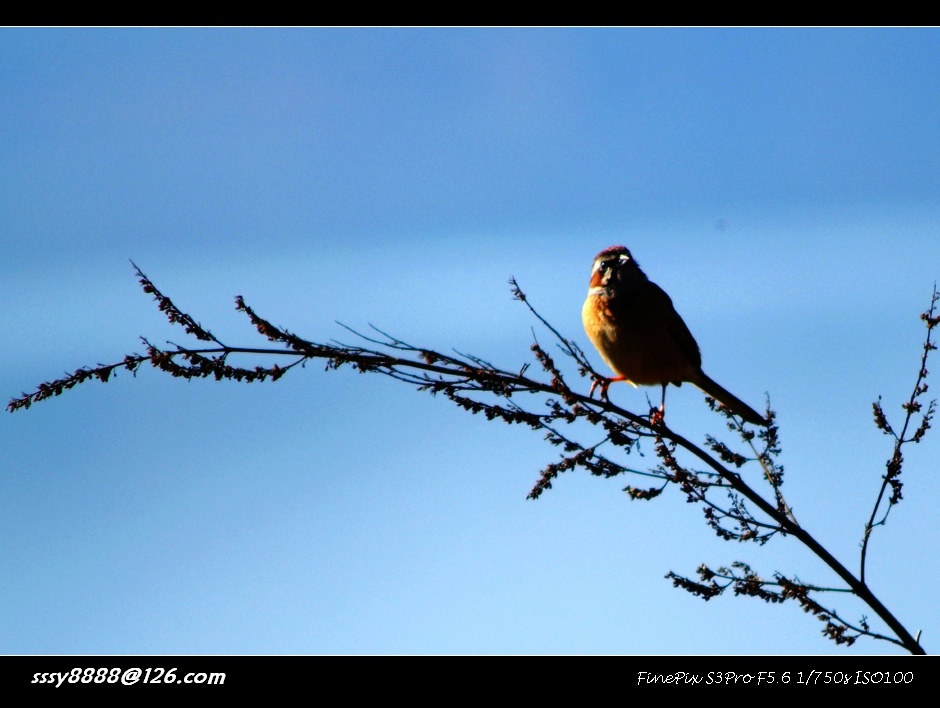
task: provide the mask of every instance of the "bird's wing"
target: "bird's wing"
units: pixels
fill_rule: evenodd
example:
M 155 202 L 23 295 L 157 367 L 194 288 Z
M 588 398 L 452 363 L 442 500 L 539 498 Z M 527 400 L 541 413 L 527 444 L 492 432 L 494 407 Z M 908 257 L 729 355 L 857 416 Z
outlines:
M 649 294 L 650 298 L 650 306 L 655 309 L 655 313 L 658 319 L 664 323 L 668 333 L 674 340 L 695 369 L 701 369 L 701 354 L 696 341 L 684 321 L 675 309 L 671 299 L 665 291 L 654 283 L 650 282 Z

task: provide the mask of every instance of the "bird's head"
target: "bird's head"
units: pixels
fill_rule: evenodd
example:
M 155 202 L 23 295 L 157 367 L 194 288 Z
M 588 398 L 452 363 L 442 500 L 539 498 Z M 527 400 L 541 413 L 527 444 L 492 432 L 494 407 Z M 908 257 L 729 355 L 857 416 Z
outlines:
M 611 290 L 622 284 L 628 286 L 640 280 L 646 280 L 646 276 L 642 272 L 629 250 L 623 246 L 612 246 L 600 252 L 594 259 L 590 284 L 591 290 L 598 289 L 606 290 L 608 295 L 612 294 Z

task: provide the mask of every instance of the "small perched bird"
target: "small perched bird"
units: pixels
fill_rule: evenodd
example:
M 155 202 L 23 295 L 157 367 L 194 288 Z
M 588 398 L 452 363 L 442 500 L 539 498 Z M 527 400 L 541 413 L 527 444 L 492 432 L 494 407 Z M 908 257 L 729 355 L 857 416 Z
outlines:
M 665 388 L 670 382 L 677 386 L 689 381 L 749 423 L 764 426 L 769 424 L 765 418 L 707 376 L 702 369 L 699 347 L 685 323 L 675 309 L 669 296 L 645 275 L 626 247 L 614 246 L 599 253 L 594 260 L 588 294 L 582 310 L 583 323 L 587 334 L 603 359 L 619 376 L 595 382 L 590 393 L 600 382 L 602 397 L 606 398 L 608 385 L 614 381 L 626 381 L 634 385 L 662 385 L 664 409 Z

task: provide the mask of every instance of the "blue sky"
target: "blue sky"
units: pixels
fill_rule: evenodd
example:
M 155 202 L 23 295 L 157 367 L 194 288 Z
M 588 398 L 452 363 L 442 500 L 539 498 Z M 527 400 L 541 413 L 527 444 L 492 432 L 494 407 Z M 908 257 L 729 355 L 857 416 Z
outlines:
M 594 254 L 611 244 L 626 243 L 652 279 L 666 289 L 698 340 L 708 374 L 755 407 L 769 394 L 781 424 L 788 499 L 804 525 L 852 569 L 890 447 L 871 422 L 871 403 L 880 394 L 893 421 L 914 384 L 923 332 L 919 319 L 940 271 L 940 37 L 935 29 L 244 29 L 0 30 L 0 272 L 2 387 L 9 397 L 82 365 L 113 361 L 141 348 L 137 337 L 183 342 L 134 282 L 131 258 L 174 300 L 226 341 L 264 345 L 232 304 L 239 293 L 264 316 L 312 340 L 348 339 L 336 320 L 361 329 L 370 323 L 423 346 L 469 351 L 514 370 L 530 359 L 532 317 L 510 297 L 507 280 L 514 275 L 544 316 L 587 348 L 579 317 Z M 492 424 L 391 381 L 311 365 L 272 384 L 184 383 L 146 371 L 78 389 L 0 421 L 4 462 L 0 483 L 0 653 L 892 653 L 892 645 L 865 641 L 846 651 L 819 637 L 820 624 L 796 609 L 727 596 L 705 603 L 671 587 L 664 574 L 744 560 L 766 576 L 778 571 L 818 584 L 834 584 L 833 576 L 790 538 L 753 548 L 719 541 L 675 491 L 652 503 L 630 502 L 620 490 L 628 482 L 568 473 L 537 503 L 524 497 L 556 451 L 528 430 Z M 932 583 L 939 573 L 935 520 L 937 437 L 907 450 L 904 497 L 870 547 L 869 578 L 874 591 L 931 650 L 940 627 Z M 695 441 L 722 428 L 694 388 L 670 390 L 670 424 Z M 612 399 L 643 413 L 644 390 L 612 388 Z M 854 620 L 869 611 L 841 598 L 836 607 Z

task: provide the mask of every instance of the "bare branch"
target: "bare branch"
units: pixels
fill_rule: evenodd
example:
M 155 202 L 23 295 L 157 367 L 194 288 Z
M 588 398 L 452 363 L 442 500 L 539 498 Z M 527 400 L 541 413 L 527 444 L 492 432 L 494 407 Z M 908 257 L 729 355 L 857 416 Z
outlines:
M 917 377 L 910 398 L 901 406 L 905 413 L 901 431 L 897 435 L 888 422 L 883 410 L 880 396 L 873 406 L 876 427 L 895 438 L 892 454 L 886 464 L 886 472 L 870 516 L 865 526 L 860 552 L 860 580 L 865 583 L 867 554 L 872 533 L 875 527 L 885 525 L 891 509 L 901 501 L 903 484 L 900 479 L 903 465 L 903 446 L 909 443 L 919 443 L 929 428 L 936 409 L 936 400 L 931 400 L 921 417 L 920 423 L 910 438 L 906 436 L 916 414 L 921 412 L 922 406 L 919 400 L 929 389 L 925 381 L 928 374 L 926 365 L 929 353 L 937 348 L 932 339 L 933 331 L 940 322 L 940 316 L 936 316 L 937 304 L 940 299 L 940 293 L 934 283 L 930 306 L 921 316 L 927 330 Z M 881 511 L 886 493 L 890 487 L 891 492 L 883 511 Z
M 865 560 L 872 528 L 885 523 L 890 508 L 901 499 L 902 445 L 921 441 L 929 427 L 937 405 L 919 401 L 927 390 L 927 356 L 933 349 L 932 332 L 940 320 L 934 315 L 939 296 L 935 287 L 930 308 L 923 316 L 928 332 L 913 393 L 904 405 L 905 421 L 896 435 L 878 401 L 873 405 L 876 426 L 896 440 L 862 543 L 861 575 L 857 578 L 799 524 L 782 494 L 783 472 L 779 431 L 768 400 L 766 426 L 756 432 L 736 419 L 722 404 L 709 400 L 744 446 L 708 435 L 704 449 L 668 427 L 658 410 L 643 416 L 571 388 L 564 374 L 573 365 L 581 377 L 600 378 L 578 345 L 564 337 L 535 310 L 514 279 L 510 281 L 514 295 L 556 339 L 562 357 L 559 365 L 533 335 L 532 361 L 512 370 L 502 369 L 481 356 L 459 352 L 445 353 L 414 345 L 370 325 L 374 334 L 367 335 L 341 324 L 356 340 L 356 344 L 311 342 L 259 316 L 239 295 L 234 302 L 258 333 L 278 347 L 227 347 L 159 291 L 135 264 L 136 273 L 144 291 L 152 295 L 167 318 L 201 341 L 217 346 L 193 349 L 176 343 L 162 349 L 143 339 L 147 353 L 126 355 L 120 362 L 78 369 L 11 400 L 6 408 L 14 412 L 93 379 L 106 383 L 120 367 L 136 373 L 144 362 L 174 377 L 240 381 L 277 381 L 296 366 L 319 358 L 329 371 L 348 366 L 361 373 L 381 374 L 435 396 L 439 394 L 461 408 L 491 420 L 522 425 L 542 433 L 549 444 L 561 449 L 558 458 L 544 467 L 528 496 L 537 500 L 563 472 L 579 468 L 603 478 L 632 474 L 655 482 L 651 487 L 624 486 L 623 491 L 633 500 L 654 500 L 674 485 L 687 501 L 700 506 L 707 526 L 724 540 L 766 542 L 776 536 L 792 536 L 819 557 L 846 584 L 843 589 L 804 584 L 778 573 L 765 580 L 741 562 L 714 572 L 701 565 L 698 582 L 670 572 L 672 583 L 709 601 L 731 586 L 735 594 L 757 597 L 771 603 L 793 601 L 825 623 L 824 634 L 837 643 L 850 644 L 863 636 L 895 643 L 914 653 L 924 653 L 918 642 L 865 584 Z M 851 624 L 812 597 L 822 592 L 848 592 L 863 601 L 889 627 L 894 636 L 872 630 L 866 620 Z M 625 462 L 648 438 L 652 442 L 659 464 L 642 471 Z M 229 359 L 247 355 L 290 357 L 288 365 L 233 367 Z M 760 469 L 771 493 L 763 496 L 741 471 Z M 907 437 L 917 415 L 922 416 L 913 433 Z M 685 460 L 704 467 L 693 469 Z

